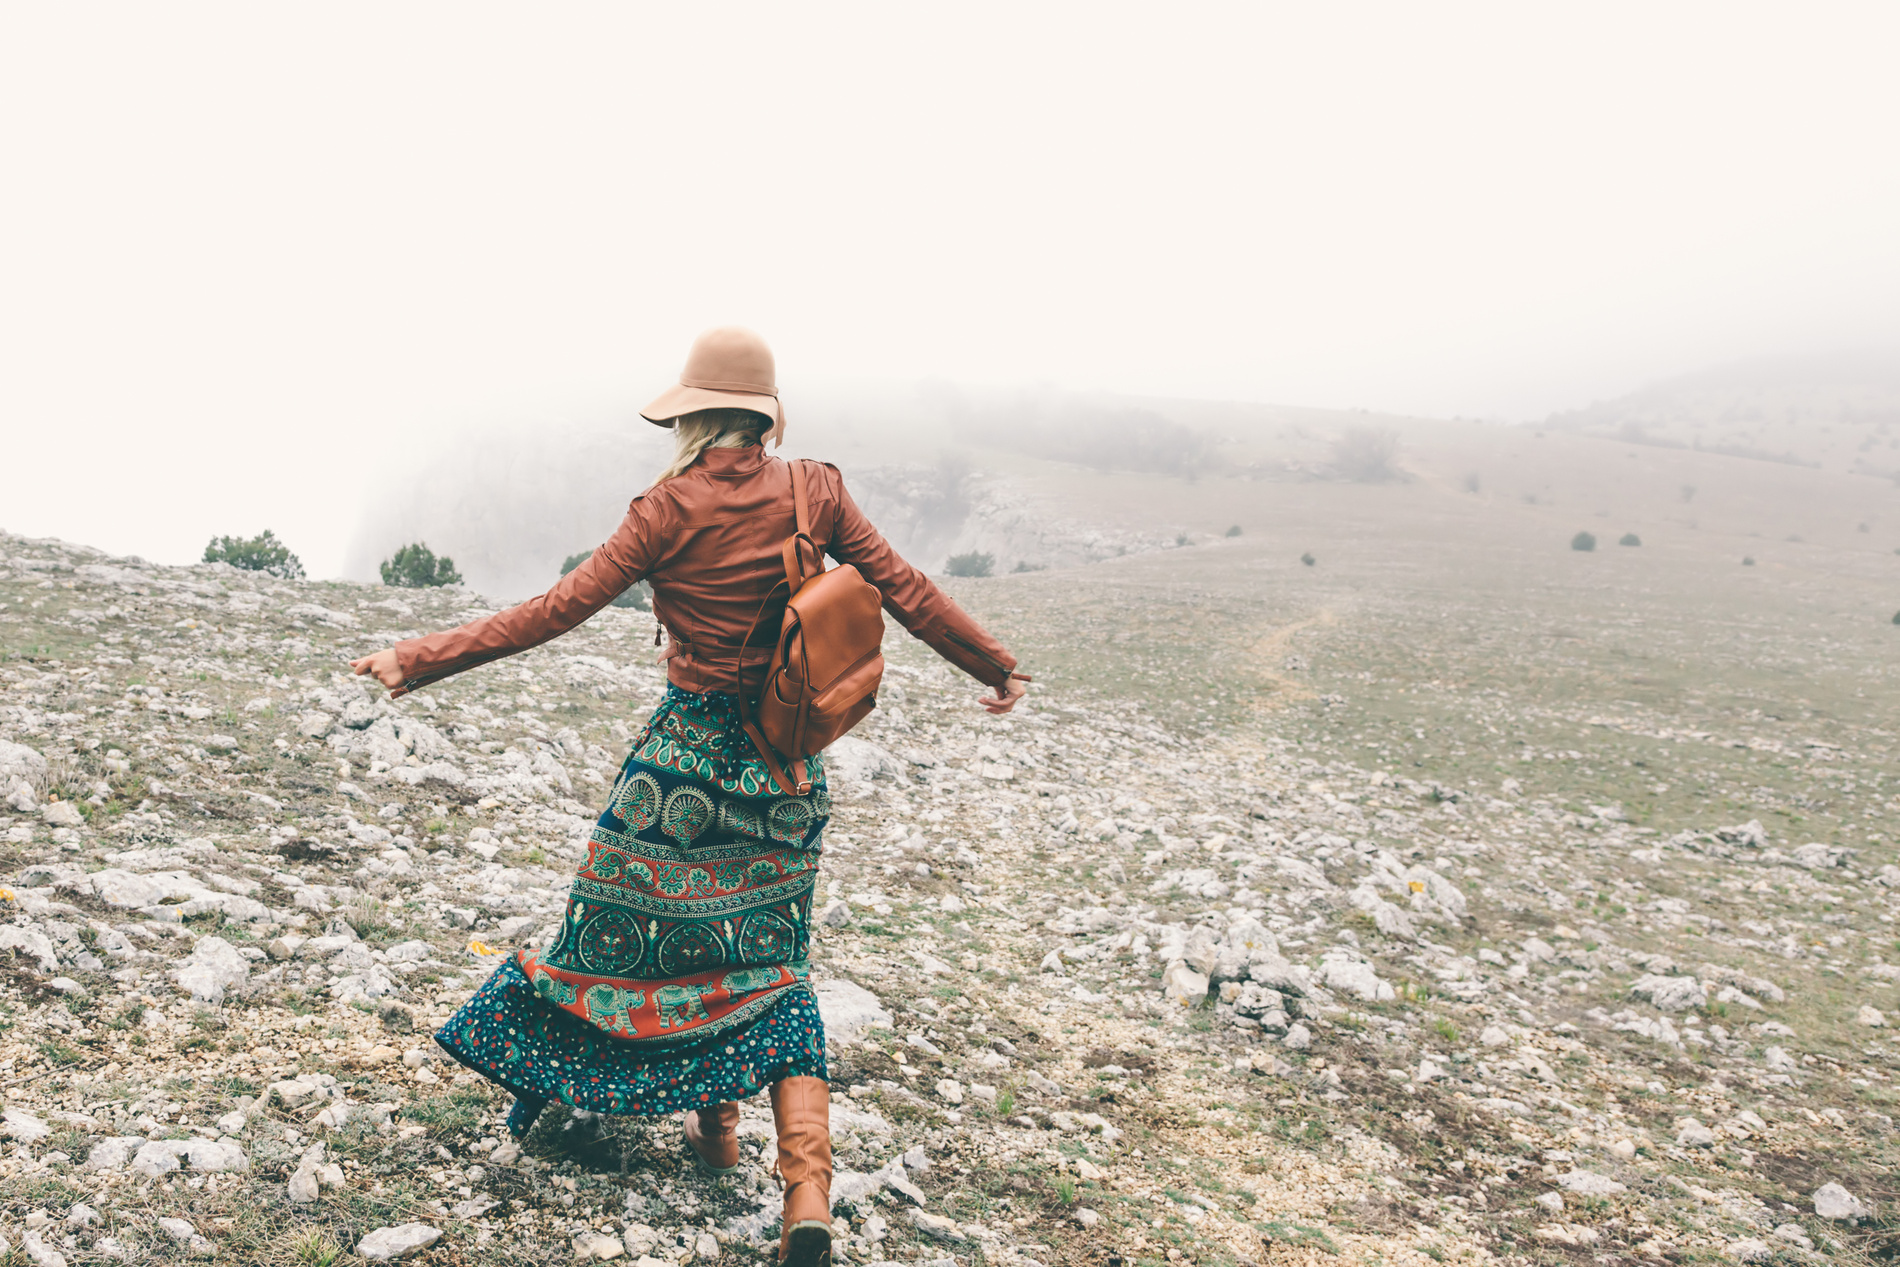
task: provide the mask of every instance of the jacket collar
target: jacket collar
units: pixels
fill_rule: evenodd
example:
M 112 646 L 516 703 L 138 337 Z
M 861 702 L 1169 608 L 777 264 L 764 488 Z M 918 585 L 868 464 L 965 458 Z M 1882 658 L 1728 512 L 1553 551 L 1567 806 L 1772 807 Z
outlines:
M 752 445 L 744 448 L 709 448 L 703 451 L 692 468 L 717 477 L 734 477 L 752 474 L 763 467 L 768 458 L 762 445 Z

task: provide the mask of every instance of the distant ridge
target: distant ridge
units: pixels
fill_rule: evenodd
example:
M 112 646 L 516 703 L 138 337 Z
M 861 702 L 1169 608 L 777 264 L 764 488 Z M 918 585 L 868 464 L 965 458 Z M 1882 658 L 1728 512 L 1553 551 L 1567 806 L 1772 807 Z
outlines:
M 1844 353 L 1803 357 L 1765 357 L 1719 366 L 1659 382 L 1614 399 L 1548 417 L 1544 426 L 1631 444 L 1690 449 L 1750 460 L 1776 462 L 1881 478 L 1900 478 L 1900 350 Z

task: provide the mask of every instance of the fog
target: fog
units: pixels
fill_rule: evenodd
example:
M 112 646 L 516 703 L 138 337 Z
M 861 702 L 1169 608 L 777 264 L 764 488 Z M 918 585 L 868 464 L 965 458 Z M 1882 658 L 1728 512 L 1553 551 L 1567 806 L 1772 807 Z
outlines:
M 315 575 L 368 575 L 387 534 L 433 530 L 421 512 L 444 504 L 533 526 L 539 549 L 566 554 L 651 478 L 658 439 L 634 411 L 674 376 L 693 333 L 720 321 L 754 325 L 775 344 L 794 448 L 848 433 L 878 461 L 935 451 L 901 428 L 934 418 L 946 389 L 985 397 L 1242 401 L 1517 421 L 1576 410 L 1658 380 L 1741 360 L 1900 347 L 1900 177 L 1886 155 L 1900 91 L 1886 63 L 1900 20 L 1888 5 L 1599 5 L 1567 14 L 1518 6 L 959 6 L 953 11 L 836 5 L 684 12 L 623 6 L 337 5 L 311 10 L 209 5 L 13 7 L 0 16 L 0 129 L 9 187 L 0 204 L 0 526 L 177 563 L 194 559 L 211 534 L 275 528 Z M 604 445 L 577 491 L 539 449 Z

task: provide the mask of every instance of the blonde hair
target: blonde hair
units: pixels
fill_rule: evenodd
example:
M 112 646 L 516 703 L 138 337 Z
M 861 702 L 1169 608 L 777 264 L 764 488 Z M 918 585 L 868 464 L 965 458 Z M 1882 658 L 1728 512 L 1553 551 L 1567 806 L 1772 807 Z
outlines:
M 675 453 L 671 461 L 654 481 L 656 485 L 684 473 L 707 448 L 744 448 L 759 443 L 763 433 L 773 425 L 773 420 L 761 413 L 740 408 L 714 408 L 683 415 L 674 420 Z

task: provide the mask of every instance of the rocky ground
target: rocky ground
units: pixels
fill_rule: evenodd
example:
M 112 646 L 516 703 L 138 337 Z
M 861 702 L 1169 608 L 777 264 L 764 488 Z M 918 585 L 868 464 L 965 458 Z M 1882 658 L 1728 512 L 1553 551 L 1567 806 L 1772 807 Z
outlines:
M 1643 713 L 1545 718 L 1716 769 L 1740 748 L 1852 811 L 1820 839 L 1788 834 L 1788 815 L 1646 825 L 1626 797 L 1592 805 L 1577 738 L 1513 742 L 1506 774 L 1427 752 L 1425 726 L 1335 734 L 1344 696 L 1286 688 L 1300 708 L 1238 725 L 1212 701 L 1183 715 L 1055 680 L 1010 720 L 984 719 L 971 684 L 895 637 L 883 707 L 830 761 L 835 793 L 814 969 L 832 1043 L 840 1261 L 982 1264 L 1782 1260 L 1891 1258 L 1895 982 L 1897 869 L 1878 823 L 1896 804 L 1884 757 L 1836 734 L 1723 736 Z M 508 1097 L 447 1061 L 427 1037 L 504 953 L 548 933 L 600 796 L 661 687 L 648 616 L 610 609 L 568 638 L 390 704 L 344 674 L 347 658 L 488 609 L 472 594 L 279 581 L 218 566 L 162 568 L 61 543 L 0 536 L 0 878 L 0 920 L 1 1262 L 472 1263 L 763 1261 L 776 1242 L 768 1112 L 748 1103 L 740 1130 L 755 1164 L 731 1180 L 706 1180 L 682 1156 L 677 1127 L 550 1110 L 520 1147 L 501 1127 Z M 1079 609 L 1033 610 L 1001 579 L 976 592 L 983 615 L 1021 649 L 1071 639 Z M 1298 681 L 1305 655 L 1292 630 L 1250 646 L 1273 682 Z M 1467 712 L 1435 719 L 1475 750 L 1503 723 L 1474 695 Z M 1581 790 L 1551 795 L 1531 772 L 1562 769 Z

